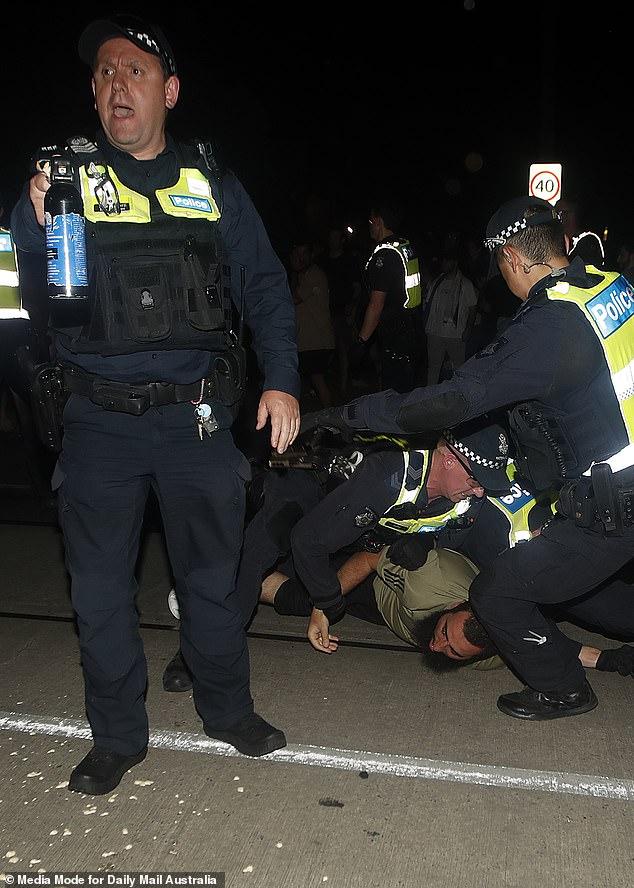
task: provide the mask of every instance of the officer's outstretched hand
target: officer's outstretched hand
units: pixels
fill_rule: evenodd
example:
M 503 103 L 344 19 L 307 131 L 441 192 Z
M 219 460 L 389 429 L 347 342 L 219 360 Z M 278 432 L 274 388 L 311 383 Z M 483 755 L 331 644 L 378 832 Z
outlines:
M 601 671 L 616 672 L 623 676 L 634 676 L 634 646 L 624 645 L 621 648 L 613 649 L 603 650 L 599 656 L 596 663 L 596 669 Z
M 269 417 L 271 424 L 271 435 L 270 442 L 272 448 L 281 454 L 291 445 L 297 436 L 300 426 L 300 419 L 299 404 L 296 398 L 284 392 L 273 390 L 268 390 L 263 392 L 258 406 L 256 430 L 263 429 Z
M 323 611 L 314 607 L 309 622 L 307 635 L 310 643 L 315 650 L 325 653 L 330 654 L 337 650 L 338 646 L 339 636 L 329 635 L 329 620 Z
M 348 425 L 343 418 L 341 407 L 332 407 L 318 411 L 301 415 L 301 421 L 300 434 L 303 435 L 317 428 L 323 428 L 339 434 L 348 442 L 351 441 L 354 435 L 357 430 Z
M 416 570 L 425 564 L 429 553 L 435 546 L 435 535 L 430 532 L 403 534 L 400 539 L 391 544 L 387 551 L 387 556 L 391 562 L 402 567 L 407 570 Z

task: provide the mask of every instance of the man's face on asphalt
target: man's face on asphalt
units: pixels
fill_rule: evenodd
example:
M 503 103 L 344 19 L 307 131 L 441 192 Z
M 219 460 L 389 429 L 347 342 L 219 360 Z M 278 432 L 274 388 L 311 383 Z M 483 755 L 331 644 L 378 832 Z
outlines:
M 154 159 L 165 146 L 164 129 L 167 109 L 173 108 L 178 98 L 179 86 L 178 78 L 173 75 L 166 79 L 159 57 L 144 51 L 125 38 L 113 38 L 106 41 L 99 47 L 93 72 L 93 88 L 98 115 L 106 135 L 111 144 L 141 160 Z
M 462 610 L 456 611 L 451 609 L 444 612 L 438 620 L 432 637 L 429 643 L 429 649 L 434 652 L 443 654 L 451 659 L 460 660 L 470 659 L 480 654 L 481 649 L 471 644 L 464 635 L 464 624 L 471 616 L 471 612 Z

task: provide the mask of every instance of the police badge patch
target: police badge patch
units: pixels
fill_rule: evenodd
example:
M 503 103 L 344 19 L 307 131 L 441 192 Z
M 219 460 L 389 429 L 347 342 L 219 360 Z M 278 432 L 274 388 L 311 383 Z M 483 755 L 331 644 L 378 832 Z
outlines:
M 505 337 L 501 337 L 486 346 L 475 354 L 476 359 L 493 355 L 509 342 Z
M 369 507 L 365 507 L 362 511 L 355 516 L 354 521 L 355 525 L 361 528 L 370 526 L 374 524 L 378 521 L 378 515 Z

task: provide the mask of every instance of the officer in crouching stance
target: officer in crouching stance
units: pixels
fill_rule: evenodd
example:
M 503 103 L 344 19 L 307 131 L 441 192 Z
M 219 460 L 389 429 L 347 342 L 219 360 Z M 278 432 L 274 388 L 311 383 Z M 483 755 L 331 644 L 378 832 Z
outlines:
M 54 305 L 51 320 L 68 399 L 64 412 L 64 439 L 53 483 L 59 487 L 60 515 L 78 625 L 88 714 L 95 746 L 70 775 L 69 790 L 93 794 L 109 793 L 128 769 L 146 756 L 149 726 L 144 704 L 148 673 L 135 608 L 135 566 L 146 499 L 152 487 L 160 504 L 172 569 L 180 598 L 182 651 L 194 677 L 194 700 L 206 733 L 256 757 L 286 745 L 285 735 L 254 713 L 249 684 L 249 664 L 244 623 L 235 600 L 234 583 L 241 545 L 249 464 L 233 443 L 230 427 L 244 382 L 243 354 L 231 330 L 229 302 L 236 306 L 242 278 L 245 313 L 265 380 L 257 417 L 257 429 L 271 422 L 271 446 L 281 454 L 294 439 L 299 425 L 297 360 L 293 308 L 285 274 L 248 195 L 232 173 L 219 170 L 205 148 L 176 142 L 165 130 L 167 112 L 178 102 L 179 82 L 172 50 L 159 28 L 131 17 L 115 17 L 90 23 L 79 40 L 79 56 L 91 67 L 93 91 L 101 127 L 95 145 L 82 138 L 71 141 L 86 218 L 90 287 L 88 301 Z M 49 183 L 44 169 L 32 177 L 13 214 L 16 243 L 25 251 L 44 252 L 43 201 Z M 231 272 L 230 290 L 222 279 L 223 269 Z
M 518 466 L 532 490 L 559 489 L 557 516 L 548 522 L 537 537 L 500 555 L 472 584 L 470 598 L 473 608 L 506 661 L 528 684 L 521 692 L 501 695 L 497 705 L 503 713 L 520 719 L 543 720 L 586 713 L 598 704 L 578 659 L 567 651 L 559 630 L 546 622 L 539 605 L 567 603 L 596 587 L 631 560 L 634 543 L 634 389 L 634 294 L 631 283 L 617 273 L 601 271 L 578 260 L 568 261 L 561 219 L 547 202 L 521 196 L 506 203 L 493 215 L 487 227 L 485 243 L 505 281 L 522 304 L 503 334 L 462 366 L 448 382 L 403 394 L 388 391 L 366 396 L 346 406 L 306 417 L 301 429 L 317 425 L 405 434 L 455 425 L 492 408 L 507 406 Z

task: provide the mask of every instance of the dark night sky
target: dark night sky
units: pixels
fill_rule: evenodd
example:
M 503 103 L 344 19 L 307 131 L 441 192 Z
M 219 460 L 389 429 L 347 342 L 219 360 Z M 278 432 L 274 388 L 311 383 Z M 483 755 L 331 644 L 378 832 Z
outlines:
M 181 75 L 181 97 L 169 124 L 175 135 L 214 137 L 255 201 L 278 248 L 305 222 L 308 205 L 313 219 L 333 215 L 364 225 L 374 189 L 391 189 L 405 201 L 411 237 L 453 228 L 480 233 L 499 202 L 527 191 L 529 163 L 545 160 L 563 163 L 563 196 L 581 201 L 589 228 L 609 227 L 608 253 L 631 224 L 632 184 L 630 172 L 631 36 L 615 3 L 599 3 L 590 21 L 582 20 L 584 4 L 471 0 L 439 0 L 425 3 L 374 7 L 351 4 L 291 7 L 293 14 L 269 6 L 252 15 L 242 5 L 226 8 L 210 3 L 206 17 L 189 6 L 177 22 L 177 6 L 172 5 L 172 20 L 159 20 L 173 44 Z M 4 145 L 0 186 L 10 205 L 26 175 L 29 155 L 41 144 L 51 144 L 78 133 L 92 135 L 96 126 L 88 72 L 76 56 L 77 36 L 92 14 L 70 14 L 68 6 L 59 6 L 42 19 L 25 19 L 15 30 L 16 58 L 7 58 Z M 143 5 L 125 9 L 144 14 Z

